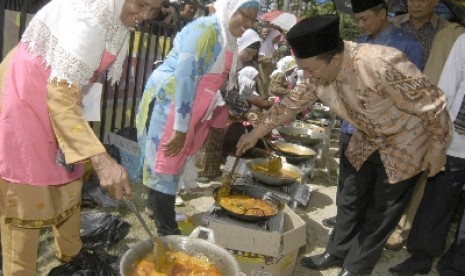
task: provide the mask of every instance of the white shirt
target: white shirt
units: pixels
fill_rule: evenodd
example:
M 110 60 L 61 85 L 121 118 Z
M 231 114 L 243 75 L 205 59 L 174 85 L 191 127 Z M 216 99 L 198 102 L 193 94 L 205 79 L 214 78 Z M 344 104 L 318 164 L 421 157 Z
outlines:
M 452 122 L 456 119 L 458 113 L 465 95 L 465 34 L 461 34 L 456 40 L 451 50 L 442 72 L 438 85 L 444 92 L 447 98 L 447 108 L 450 114 Z M 454 128 L 452 141 L 447 150 L 447 155 L 460 158 L 465 158 L 465 136 L 458 134 Z

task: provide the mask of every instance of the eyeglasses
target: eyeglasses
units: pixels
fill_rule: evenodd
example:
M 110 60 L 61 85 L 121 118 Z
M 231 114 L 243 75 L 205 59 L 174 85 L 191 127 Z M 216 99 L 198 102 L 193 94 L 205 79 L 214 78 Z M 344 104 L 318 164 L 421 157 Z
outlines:
M 254 24 L 259 21 L 254 17 L 248 15 L 240 9 L 238 9 L 238 10 L 243 18 L 247 20 L 253 24 Z
M 407 3 L 411 5 L 413 4 L 417 4 L 423 6 L 427 5 L 430 1 L 431 0 L 407 0 Z

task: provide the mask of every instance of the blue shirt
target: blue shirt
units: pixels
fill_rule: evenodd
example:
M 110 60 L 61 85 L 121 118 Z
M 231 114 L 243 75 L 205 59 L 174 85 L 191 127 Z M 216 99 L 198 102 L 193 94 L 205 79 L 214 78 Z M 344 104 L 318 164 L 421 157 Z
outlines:
M 359 37 L 357 41 L 359 43 L 364 43 L 382 45 L 387 46 L 398 49 L 404 53 L 412 63 L 416 65 L 419 70 L 423 71 L 424 66 L 423 61 L 423 50 L 419 41 L 414 36 L 403 30 L 392 25 L 390 25 L 375 36 L 371 36 L 365 35 Z M 348 134 L 353 134 L 356 129 L 352 125 L 345 121 L 342 122 L 341 132 Z

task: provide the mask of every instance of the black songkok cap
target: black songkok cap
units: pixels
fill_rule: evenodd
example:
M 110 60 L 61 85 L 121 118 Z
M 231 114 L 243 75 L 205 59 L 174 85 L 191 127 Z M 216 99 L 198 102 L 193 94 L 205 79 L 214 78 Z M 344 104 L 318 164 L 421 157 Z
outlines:
M 290 45 L 296 58 L 309 58 L 334 50 L 342 41 L 342 40 L 339 34 L 339 16 L 335 15 L 316 15 L 309 18 L 301 20 L 288 31 L 286 38 Z
M 381 4 L 385 4 L 387 3 L 383 0 L 351 0 L 352 8 L 353 13 L 358 13 L 363 12 L 367 10 L 377 6 Z

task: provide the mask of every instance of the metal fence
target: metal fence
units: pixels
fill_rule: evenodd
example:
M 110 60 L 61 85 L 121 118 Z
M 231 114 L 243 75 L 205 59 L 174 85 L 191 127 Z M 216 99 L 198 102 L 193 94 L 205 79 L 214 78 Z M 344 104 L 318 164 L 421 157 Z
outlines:
M 135 117 L 137 105 L 141 97 L 145 83 L 153 69 L 154 62 L 158 60 L 163 60 L 172 47 L 174 36 L 179 28 L 178 25 L 167 24 L 160 21 L 147 21 L 141 26 L 140 31 L 131 34 L 129 48 L 127 58 L 123 66 L 123 72 L 119 84 L 113 85 L 107 81 L 106 73 L 102 75 L 100 80 L 103 84 L 104 89 L 102 94 L 101 111 L 101 121 L 91 123 L 94 130 L 101 140 L 104 140 L 105 133 L 115 131 L 127 127 L 134 127 Z M 16 44 L 20 39 L 29 21 L 36 12 L 48 2 L 48 0 L 0 0 L 0 59 L 2 59 L 10 49 L 12 44 Z

